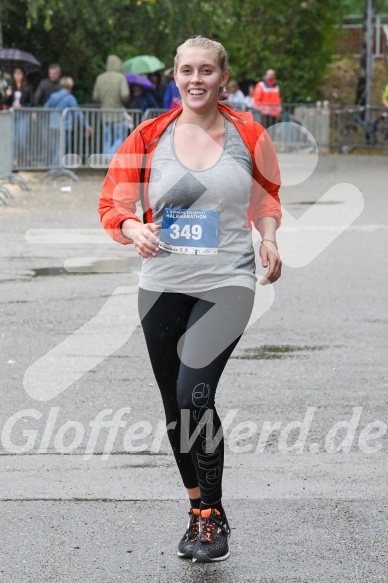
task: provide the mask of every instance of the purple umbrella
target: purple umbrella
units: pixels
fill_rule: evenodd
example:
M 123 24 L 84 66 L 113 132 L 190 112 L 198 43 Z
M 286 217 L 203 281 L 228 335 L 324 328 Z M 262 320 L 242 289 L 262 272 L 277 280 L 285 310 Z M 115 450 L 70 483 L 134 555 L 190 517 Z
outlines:
M 25 72 L 27 74 L 38 71 L 41 67 L 41 63 L 31 54 L 27 52 L 16 49 L 0 49 L 0 70 L 3 72 L 12 73 L 14 68 L 22 68 Z
M 127 80 L 128 84 L 137 84 L 142 86 L 143 88 L 148 89 L 155 89 L 155 87 L 153 83 L 145 76 L 132 73 L 125 73 L 125 76 Z

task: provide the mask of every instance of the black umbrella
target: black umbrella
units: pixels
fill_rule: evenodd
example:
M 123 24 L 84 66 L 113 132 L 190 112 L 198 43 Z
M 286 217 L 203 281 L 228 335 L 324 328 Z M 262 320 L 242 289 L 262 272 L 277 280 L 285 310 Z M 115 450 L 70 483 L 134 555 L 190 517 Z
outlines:
M 16 49 L 0 49 L 0 70 L 3 72 L 12 73 L 14 68 L 21 68 L 28 74 L 38 71 L 41 67 L 41 63 L 31 54 L 27 52 Z

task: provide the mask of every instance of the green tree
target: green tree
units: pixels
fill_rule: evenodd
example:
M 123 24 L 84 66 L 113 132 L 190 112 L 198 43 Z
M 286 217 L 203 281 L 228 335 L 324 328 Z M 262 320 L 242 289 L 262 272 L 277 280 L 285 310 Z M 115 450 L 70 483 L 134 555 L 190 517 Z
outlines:
M 50 0 L 2 0 L 4 45 L 17 47 L 32 52 L 42 62 L 44 75 L 49 62 L 59 62 L 64 73 L 73 77 L 76 81 L 75 92 L 80 101 L 88 101 L 96 75 L 103 70 L 106 57 L 113 53 L 124 59 L 139 54 L 156 54 L 168 66 L 172 65 L 176 46 L 192 35 L 199 34 L 220 40 L 229 52 L 233 76 L 238 78 L 251 77 L 259 79 L 267 68 L 276 68 L 284 101 L 314 100 L 327 64 L 334 52 L 335 24 L 339 23 L 345 0 L 246 0 L 242 3 L 238 0 L 141 0 Z M 31 80 L 37 83 L 39 75 Z
M 76 80 L 75 92 L 82 101 L 89 99 L 95 76 L 103 70 L 106 58 L 109 54 L 120 52 L 122 56 L 128 58 L 137 52 L 130 40 L 141 34 L 137 26 L 137 13 L 142 10 L 146 4 L 152 4 L 156 0 L 109 0 L 96 0 L 92 3 L 87 0 L 9 0 L 3 12 L 4 45 L 15 46 L 33 53 L 42 63 L 42 76 L 46 73 L 47 66 L 53 62 L 59 63 L 64 74 L 72 76 Z M 38 81 L 39 75 L 32 77 L 33 83 Z
M 359 0 L 342 0 L 341 4 L 344 14 L 364 14 L 365 9 L 364 2 Z M 388 0 L 377 0 L 376 5 L 376 12 L 384 13 L 384 12 L 388 13 Z
M 315 93 L 321 82 L 325 67 L 331 58 L 335 33 L 334 25 L 339 22 L 341 12 L 337 0 L 311 0 L 303 2 L 299 0 L 289 0 L 285 2 L 274 2 L 270 0 L 246 0 L 241 6 L 240 16 L 231 19 L 226 31 L 222 34 L 222 39 L 228 46 L 235 76 L 260 78 L 268 68 L 276 69 L 284 101 L 309 101 L 315 99 Z

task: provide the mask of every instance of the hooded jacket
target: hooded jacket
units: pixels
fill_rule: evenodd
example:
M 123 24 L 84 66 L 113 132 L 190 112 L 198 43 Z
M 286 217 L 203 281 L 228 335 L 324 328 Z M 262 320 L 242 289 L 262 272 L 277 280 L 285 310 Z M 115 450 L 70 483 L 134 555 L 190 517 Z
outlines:
M 107 60 L 106 71 L 98 76 L 95 83 L 93 91 L 93 100 L 99 103 L 101 108 L 112 109 L 122 109 L 129 96 L 129 89 L 128 84 L 124 75 L 122 72 L 122 62 L 116 55 L 110 55 Z
M 63 88 L 53 93 L 52 93 L 48 100 L 44 103 L 44 108 L 48 108 L 59 109 L 63 111 L 68 108 L 79 109 L 79 105 L 77 99 L 67 89 Z M 78 120 L 85 128 L 89 127 L 81 111 L 69 111 L 65 117 L 65 129 L 71 131 L 73 128 L 74 118 L 78 118 Z M 53 112 L 50 116 L 50 127 L 53 129 L 60 129 L 61 117 L 62 117 L 58 112 Z
M 152 156 L 160 138 L 167 127 L 182 111 L 181 106 L 154 119 L 148 120 L 139 125 L 125 141 L 114 156 L 103 184 L 99 205 L 99 212 L 103 227 L 114 240 L 123 244 L 127 244 L 133 242 L 122 234 L 121 225 L 125 219 L 141 220 L 136 214 L 136 203 L 141 199 L 143 210 L 143 222 L 153 222 L 152 213 L 148 201 L 148 184 L 150 179 Z M 259 219 L 266 216 L 274 216 L 279 227 L 281 218 L 281 207 L 278 193 L 280 186 L 280 174 L 275 150 L 265 129 L 254 121 L 251 112 L 236 112 L 219 102 L 218 107 L 225 117 L 236 126 L 251 155 L 253 168 L 250 201 L 247 213 L 247 222 L 250 229 L 252 221 L 256 227 Z

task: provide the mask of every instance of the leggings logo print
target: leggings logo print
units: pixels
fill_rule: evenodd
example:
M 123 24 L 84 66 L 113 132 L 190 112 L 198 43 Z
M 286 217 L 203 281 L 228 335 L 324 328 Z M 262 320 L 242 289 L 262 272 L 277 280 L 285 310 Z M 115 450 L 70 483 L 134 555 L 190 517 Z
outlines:
M 206 419 L 199 432 L 198 437 L 201 441 L 201 447 L 204 455 L 196 452 L 198 467 L 206 472 L 205 477 L 206 483 L 212 486 L 218 484 L 221 478 L 222 473 L 221 468 L 221 454 L 218 447 L 219 443 L 215 436 L 215 430 L 213 422 L 213 410 L 207 407 L 210 396 L 210 386 L 205 383 L 199 383 L 194 388 L 192 394 L 192 401 L 197 410 L 193 410 L 193 419 L 198 424 L 204 415 Z M 202 491 L 208 490 L 201 485 Z
M 200 383 L 195 386 L 192 395 L 192 399 L 193 405 L 200 411 L 193 410 L 193 415 L 194 421 L 198 424 L 204 412 L 208 409 L 207 406 L 209 400 L 210 394 L 210 386 L 204 383 Z

